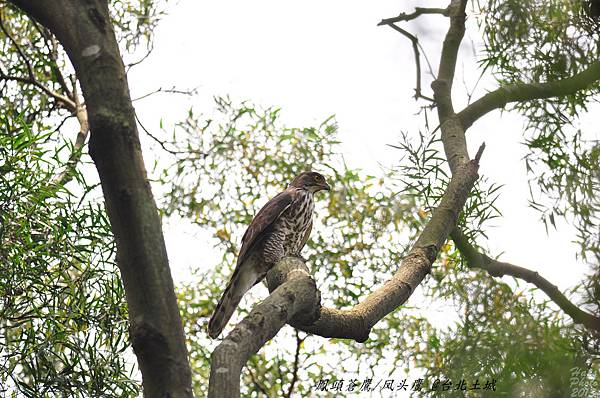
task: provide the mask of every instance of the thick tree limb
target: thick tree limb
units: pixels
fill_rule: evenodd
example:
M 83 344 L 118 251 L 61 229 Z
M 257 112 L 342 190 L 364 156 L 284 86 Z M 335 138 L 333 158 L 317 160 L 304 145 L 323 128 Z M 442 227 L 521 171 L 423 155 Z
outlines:
M 594 83 L 600 81 L 600 61 L 595 61 L 587 68 L 581 72 L 565 79 L 543 83 L 522 83 L 505 86 L 488 93 L 468 106 L 458 114 L 462 126 L 466 129 L 482 116 L 493 110 L 501 108 L 512 102 L 516 102 L 570 95 L 587 88 Z
M 211 359 L 211 369 L 208 398 L 231 398 L 240 396 L 240 376 L 242 368 L 250 356 L 254 354 L 288 322 L 296 318 L 302 322 L 312 322 L 317 316 L 320 303 L 320 296 L 315 283 L 301 259 L 288 257 L 279 262 L 276 267 L 284 277 L 283 283 L 276 288 L 264 301 L 254 307 L 250 314 L 236 326 L 233 330 L 214 350 Z
M 469 267 L 482 269 L 488 272 L 492 277 L 501 277 L 506 275 L 521 279 L 534 285 L 541 290 L 568 315 L 572 318 L 575 323 L 581 324 L 590 329 L 600 332 L 600 318 L 597 317 L 581 309 L 571 302 L 557 287 L 544 278 L 538 273 L 525 268 L 508 263 L 495 260 L 485 254 L 480 252 L 471 244 L 466 236 L 460 230 L 454 230 L 451 235 L 456 246 L 467 263 Z
M 13 0 L 11 1 L 50 30 L 64 47 L 75 69 L 82 88 L 90 126 L 90 153 L 98 171 L 103 189 L 107 210 L 117 245 L 117 261 L 124 284 L 130 317 L 130 338 L 142 373 L 145 398 L 187 398 L 192 397 L 191 378 L 184 335 L 170 272 L 159 215 L 149 185 L 144 164 L 124 67 L 110 18 L 107 0 Z
M 408 254 L 402 261 L 398 270 L 389 280 L 350 310 L 340 310 L 323 307 L 320 311 L 320 317 L 315 323 L 309 326 L 293 322 L 289 324 L 306 332 L 326 337 L 355 339 L 359 343 L 367 340 L 371 328 L 378 322 L 408 300 L 416 288 L 430 271 L 431 266 L 436 257 L 439 250 L 456 224 L 457 219 L 471 189 L 477 178 L 478 161 L 474 161 L 463 165 L 452 179 L 441 202 Z M 278 282 L 273 279 L 273 275 L 269 275 L 269 285 L 272 289 Z
M 469 161 L 465 135 L 465 131 L 454 112 L 451 95 L 458 51 L 461 42 L 465 31 L 465 14 L 466 0 L 452 0 L 449 7 L 450 26 L 443 43 L 437 79 L 432 83 L 432 87 L 437 107 L 444 150 L 453 175 L 460 165 Z

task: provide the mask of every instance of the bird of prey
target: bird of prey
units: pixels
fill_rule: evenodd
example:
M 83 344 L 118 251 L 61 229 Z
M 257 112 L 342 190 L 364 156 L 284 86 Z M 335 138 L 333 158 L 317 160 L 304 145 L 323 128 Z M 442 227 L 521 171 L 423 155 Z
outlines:
M 287 256 L 298 256 L 307 241 L 311 231 L 314 206 L 314 193 L 323 190 L 330 190 L 329 186 L 322 175 L 316 172 L 307 171 L 297 175 L 286 189 L 271 199 L 256 215 L 250 224 L 242 238 L 242 246 L 238 256 L 236 268 L 208 324 L 208 334 L 213 339 L 219 336 L 246 292 L 265 277 L 267 273 L 278 261 Z

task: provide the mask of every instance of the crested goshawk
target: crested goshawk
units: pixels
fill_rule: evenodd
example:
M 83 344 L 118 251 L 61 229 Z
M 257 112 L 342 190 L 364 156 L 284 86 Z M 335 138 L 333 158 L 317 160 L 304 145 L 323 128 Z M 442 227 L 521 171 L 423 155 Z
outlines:
M 323 190 L 330 190 L 329 186 L 322 175 L 316 172 L 303 172 L 296 177 L 286 189 L 267 202 L 265 206 L 257 213 L 242 238 L 242 246 L 238 256 L 236 268 L 208 324 L 208 333 L 211 338 L 216 338 L 221 332 L 231 317 L 242 297 L 246 292 L 265 277 L 267 273 L 278 261 L 287 256 L 298 256 L 307 241 L 311 231 L 314 206 L 314 193 Z

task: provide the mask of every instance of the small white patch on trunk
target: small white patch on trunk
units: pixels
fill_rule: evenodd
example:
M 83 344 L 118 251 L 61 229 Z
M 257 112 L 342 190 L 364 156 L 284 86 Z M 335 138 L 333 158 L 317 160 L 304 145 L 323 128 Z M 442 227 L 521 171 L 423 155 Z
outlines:
M 226 373 L 230 370 L 227 368 L 222 367 L 217 369 L 216 368 L 216 373 L 218 374 L 225 373 Z
M 82 56 L 84 57 L 88 57 L 96 55 L 100 52 L 100 48 L 101 49 L 99 45 L 94 44 L 87 47 L 82 51 Z

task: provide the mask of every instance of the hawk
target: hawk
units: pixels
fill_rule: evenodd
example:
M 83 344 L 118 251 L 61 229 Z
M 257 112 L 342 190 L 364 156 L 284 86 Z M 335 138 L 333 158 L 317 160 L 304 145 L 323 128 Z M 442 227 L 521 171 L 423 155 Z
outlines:
M 323 190 L 331 190 L 322 174 L 310 171 L 299 174 L 286 189 L 267 202 L 265 206 L 258 212 L 250 224 L 242 238 L 242 246 L 239 253 L 235 270 L 208 324 L 208 335 L 214 339 L 219 335 L 231 317 L 242 297 L 246 292 L 265 277 L 267 273 L 278 261 L 287 256 L 298 256 L 307 241 L 311 231 L 314 206 L 314 193 Z

